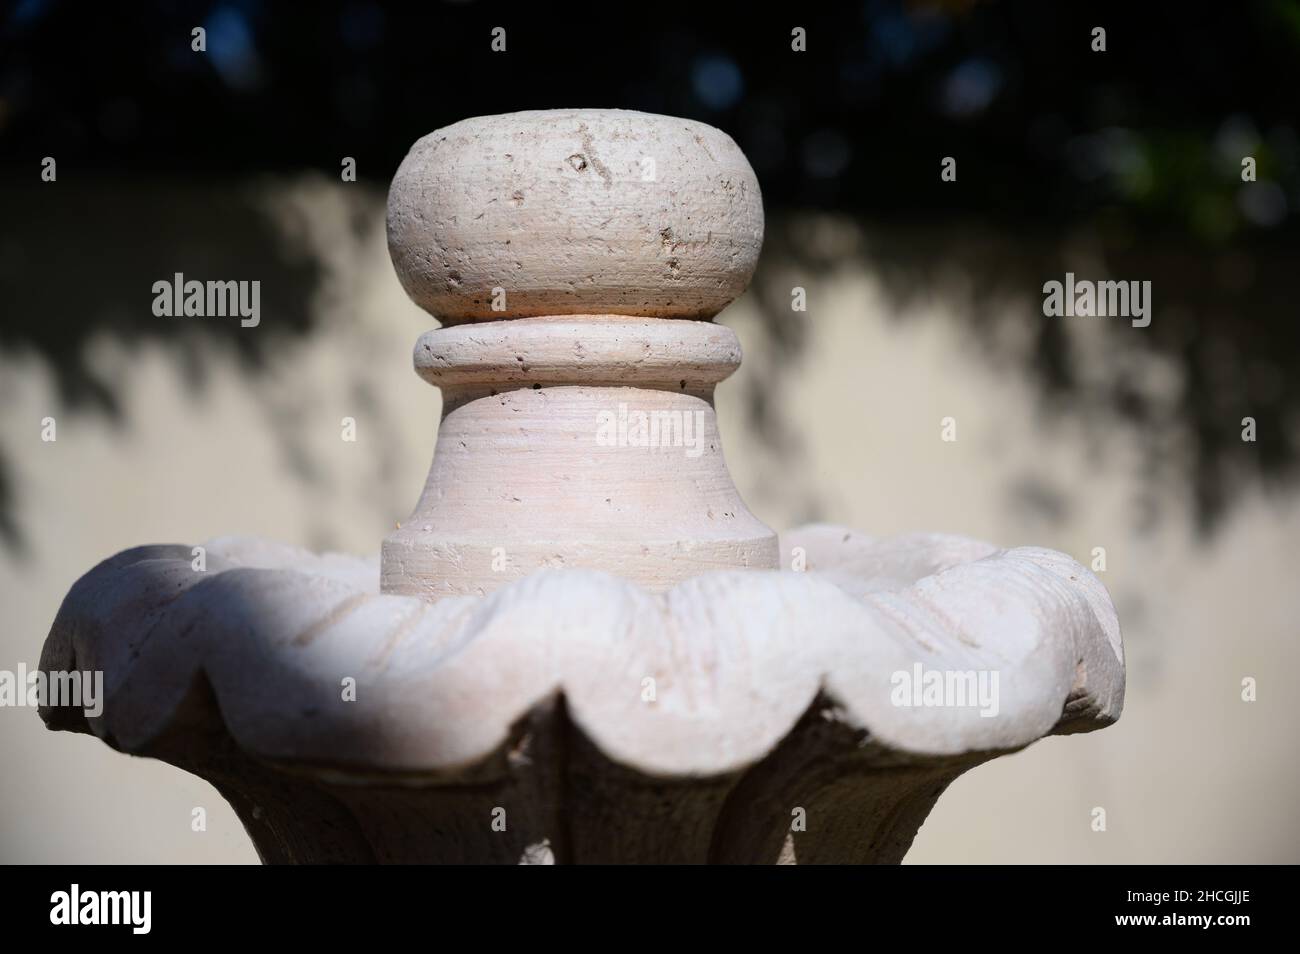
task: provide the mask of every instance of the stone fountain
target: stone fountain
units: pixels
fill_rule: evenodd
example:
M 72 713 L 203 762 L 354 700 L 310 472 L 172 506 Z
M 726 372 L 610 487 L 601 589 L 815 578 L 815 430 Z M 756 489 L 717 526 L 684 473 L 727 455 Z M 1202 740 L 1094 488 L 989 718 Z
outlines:
M 125 550 L 86 573 L 67 595 L 42 652 L 43 672 L 103 671 L 103 712 L 48 706 L 40 712 L 50 728 L 89 732 L 123 752 L 162 759 L 207 779 L 230 801 L 266 862 L 899 862 L 943 789 L 963 771 L 1048 735 L 1094 730 L 1117 720 L 1123 705 L 1124 663 L 1118 620 L 1103 585 L 1067 555 L 928 533 L 886 540 L 823 524 L 777 536 L 745 507 L 724 464 L 713 391 L 741 362 L 736 335 L 711 320 L 749 284 L 763 238 L 760 185 L 739 147 L 723 132 L 690 120 L 614 110 L 554 110 L 469 119 L 419 139 L 397 171 L 387 203 L 390 256 L 409 296 L 443 323 L 415 344 L 415 371 L 444 393 L 433 465 L 413 515 L 383 542 L 380 559 L 321 554 L 247 537 Z

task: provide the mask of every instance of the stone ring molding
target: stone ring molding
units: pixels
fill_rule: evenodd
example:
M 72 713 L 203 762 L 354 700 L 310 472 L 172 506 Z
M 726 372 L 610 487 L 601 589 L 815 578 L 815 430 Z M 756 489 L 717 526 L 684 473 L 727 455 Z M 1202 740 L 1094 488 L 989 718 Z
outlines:
M 403 288 L 444 325 L 416 341 L 414 370 L 444 393 L 433 466 L 413 512 L 369 560 L 240 537 L 207 541 L 201 570 L 190 546 L 137 546 L 93 567 L 68 593 L 43 649 L 42 671 L 102 670 L 106 684 L 102 713 L 47 706 L 40 711 L 50 728 L 92 733 L 120 751 L 163 759 L 207 779 L 232 803 L 265 862 L 738 863 L 899 862 L 944 787 L 965 770 L 1049 735 L 1094 730 L 1116 721 L 1123 707 L 1124 665 L 1119 623 L 1103 584 L 1069 556 L 1035 547 L 1009 549 L 941 533 L 882 539 L 823 524 L 776 536 L 742 502 L 724 463 L 712 394 L 741 363 L 737 337 L 711 319 L 747 286 L 763 243 L 760 185 L 737 145 L 721 131 L 687 120 L 614 110 L 557 110 L 468 119 L 419 139 L 397 171 L 388 200 L 388 247 Z

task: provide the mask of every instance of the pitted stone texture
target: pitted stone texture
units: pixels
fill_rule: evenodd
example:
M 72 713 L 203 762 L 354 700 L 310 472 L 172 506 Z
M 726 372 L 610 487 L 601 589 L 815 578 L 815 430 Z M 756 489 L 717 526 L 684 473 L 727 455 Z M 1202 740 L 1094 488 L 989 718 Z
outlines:
M 425 136 L 412 147 L 393 180 L 388 199 L 388 244 L 397 273 L 410 298 L 446 324 L 548 315 L 599 313 L 687 319 L 710 319 L 744 291 L 752 275 L 763 239 L 763 209 L 756 175 L 734 140 L 718 129 L 689 120 L 623 110 L 576 109 L 524 112 L 468 119 Z

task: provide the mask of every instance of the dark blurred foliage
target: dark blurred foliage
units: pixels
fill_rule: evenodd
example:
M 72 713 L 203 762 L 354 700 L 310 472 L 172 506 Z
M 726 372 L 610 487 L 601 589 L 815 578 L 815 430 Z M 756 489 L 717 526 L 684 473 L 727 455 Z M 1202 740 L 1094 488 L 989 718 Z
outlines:
M 1128 226 L 1222 241 L 1244 228 L 1272 225 L 1276 210 L 1267 198 L 1241 211 L 1235 201 L 1238 162 L 1223 163 L 1218 151 L 1258 130 L 1261 177 L 1296 186 L 1296 81 L 1300 76 L 1300 5 L 1293 2 L 1064 4 L 1034 2 L 905 4 L 873 0 L 827 12 L 702 4 L 671 17 L 655 6 L 556 9 L 544 4 L 422 3 L 389 6 L 361 0 L 283 4 L 236 0 L 201 3 L 16 1 L 5 12 L 0 47 L 0 125 L 6 166 L 28 169 L 33 157 L 55 154 L 77 167 L 128 174 L 225 176 L 314 167 L 336 175 L 341 155 L 357 156 L 361 173 L 384 184 L 412 141 L 433 128 L 472 115 L 565 105 L 616 106 L 695 117 L 730 131 L 751 158 L 773 208 L 816 206 L 883 217 L 946 219 L 963 212 L 1006 224 L 1041 223 L 1055 228 L 1072 219 L 1123 209 Z M 936 156 L 961 156 L 961 186 L 937 189 Z M 809 30 L 808 53 L 791 55 L 789 31 L 795 23 Z M 490 29 L 499 23 L 508 29 L 508 54 L 490 52 Z M 190 29 L 200 24 L 208 30 L 208 55 L 190 52 Z M 1108 28 L 1107 53 L 1090 52 L 1090 29 Z
M 52 360 L 66 398 L 112 409 L 111 389 L 97 388 L 79 347 L 90 324 L 133 337 L 170 333 L 143 308 L 85 307 L 86 299 L 124 301 L 119 286 L 142 277 L 95 269 L 95 249 L 76 247 L 80 216 L 120 216 L 124 240 L 139 244 L 152 279 L 165 274 L 175 235 L 137 233 L 130 208 L 113 208 L 114 177 L 155 182 L 162 197 L 171 181 L 212 183 L 211 219 L 174 224 L 191 235 L 222 221 L 250 235 L 245 248 L 216 248 L 191 271 L 275 248 L 266 226 L 226 188 L 260 174 L 317 169 L 337 177 L 341 156 L 355 156 L 360 175 L 382 188 L 412 141 L 433 128 L 473 115 L 562 106 L 617 106 L 698 118 L 731 132 L 750 158 L 762 183 L 771 232 L 763 267 L 823 272 L 836 265 L 791 233 L 784 213 L 828 209 L 872 227 L 905 228 L 915 242 L 861 248 L 862 263 L 881 272 L 901 304 L 955 267 L 965 269 L 989 309 L 1010 290 L 1036 297 L 1043 281 L 1063 275 L 1066 243 L 1083 233 L 1101 250 L 1110 277 L 1154 281 L 1155 319 L 1131 340 L 1178 359 L 1188 380 L 1179 410 L 1197 443 L 1187 468 L 1204 526 L 1222 512 L 1241 466 L 1275 480 L 1289 478 L 1295 461 L 1300 353 L 1293 290 L 1300 229 L 1300 2 L 1217 3 L 865 2 L 812 11 L 801 5 L 591 5 L 331 2 L 85 3 L 17 0 L 0 15 L 0 252 L 0 347 L 34 349 Z M 1139 387 L 1090 394 L 1074 377 L 1059 324 L 1038 322 L 1032 367 L 1046 400 L 1092 403 L 1141 426 L 1158 427 Z M 59 307 L 46 288 L 24 287 L 25 263 L 49 251 L 29 248 L 24 231 L 34 217 L 65 222 L 61 252 L 76 259 L 68 290 L 83 307 Z M 239 338 L 250 369 L 277 335 L 308 332 L 312 266 L 290 261 L 278 329 Z M 800 345 L 785 295 L 764 285 L 755 284 L 771 336 L 790 350 Z M 784 439 L 759 382 L 751 395 L 756 423 L 778 444 Z M 60 196 L 39 194 L 38 163 L 47 154 L 59 158 Z M 1259 443 L 1242 445 L 1239 420 L 1248 413 L 1259 421 Z M 941 156 L 959 157 L 958 183 L 939 182 Z M 790 52 L 791 27 L 807 28 L 808 53 Z M 190 51 L 190 29 L 207 29 L 208 55 Z M 1239 178 L 1242 155 L 1258 159 L 1258 183 Z M 490 51 L 490 30 L 506 27 L 508 53 Z M 1107 52 L 1089 49 L 1094 26 L 1107 28 Z M 978 235 L 1013 239 L 1002 255 Z

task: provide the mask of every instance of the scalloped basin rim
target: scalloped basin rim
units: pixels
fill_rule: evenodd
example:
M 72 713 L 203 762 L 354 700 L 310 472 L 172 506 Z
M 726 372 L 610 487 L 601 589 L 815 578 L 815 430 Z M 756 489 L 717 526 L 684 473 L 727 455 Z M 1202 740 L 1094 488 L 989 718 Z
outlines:
M 809 571 L 721 571 L 692 578 L 659 595 L 597 570 L 551 570 L 518 580 L 485 597 L 452 597 L 436 603 L 379 593 L 377 561 L 336 554 L 319 555 L 268 541 L 227 536 L 207 543 L 207 571 L 195 572 L 191 547 L 139 547 L 109 558 L 80 579 L 64 601 L 42 654 L 42 669 L 102 669 L 105 673 L 105 712 L 72 726 L 64 710 L 41 710 L 51 726 L 87 729 L 129 752 L 142 752 L 168 729 L 197 679 L 207 679 L 225 728 L 240 747 L 257 758 L 361 776 L 460 772 L 497 754 L 526 714 L 562 693 L 572 721 L 607 758 L 647 774 L 676 777 L 717 775 L 742 770 L 766 756 L 822 696 L 891 758 L 942 759 L 1017 749 L 1051 732 L 1089 731 L 1117 720 L 1123 705 L 1124 667 L 1118 620 L 1104 587 L 1090 572 L 1062 553 L 1036 548 L 1003 549 L 961 537 L 923 534 L 878 541 L 838 526 L 817 525 L 786 534 L 784 566 L 800 547 Z M 898 704 L 893 679 L 919 666 L 928 671 L 998 673 L 999 710 L 991 717 L 971 706 Z M 340 686 L 355 679 L 355 701 L 343 701 Z

